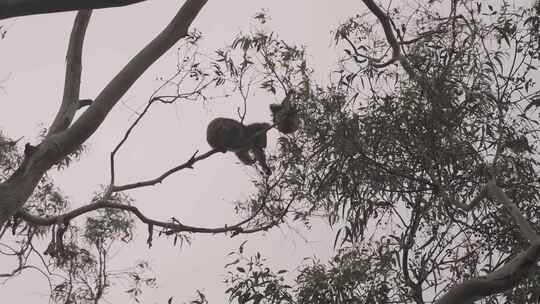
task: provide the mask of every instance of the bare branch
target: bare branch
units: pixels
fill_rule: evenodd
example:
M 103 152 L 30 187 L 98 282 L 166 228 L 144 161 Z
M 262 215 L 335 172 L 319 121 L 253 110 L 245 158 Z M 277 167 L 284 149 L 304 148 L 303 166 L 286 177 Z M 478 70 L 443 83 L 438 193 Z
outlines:
M 110 154 L 110 187 L 113 187 L 115 182 L 115 156 L 118 151 L 127 140 L 129 136 L 135 127 L 145 115 L 155 100 L 156 99 L 152 98 L 145 107 L 142 112 L 135 120 L 128 129 L 121 140 L 120 141 Z
M 201 155 L 197 156 L 198 151 L 195 152 L 189 160 L 184 163 L 173 168 L 160 175 L 159 177 L 145 181 L 128 184 L 120 186 L 111 186 L 111 192 L 119 192 L 132 189 L 156 185 L 154 184 L 160 183 L 166 178 L 170 175 L 180 170 L 188 168 L 192 169 L 194 164 L 199 161 L 207 158 L 216 153 L 220 152 L 219 150 L 213 149 Z
M 67 129 L 71 123 L 76 111 L 80 108 L 79 98 L 82 64 L 81 65 L 82 49 L 86 30 L 92 12 L 89 10 L 82 10 L 77 13 L 71 34 L 66 57 L 66 70 L 64 84 L 64 89 L 62 102 L 54 120 L 49 129 L 48 136 Z
M 39 0 L 0 0 L 0 19 L 10 18 L 12 17 L 59 12 L 79 10 L 94 9 L 125 6 L 145 1 L 146 0 L 49 0 L 45 1 Z

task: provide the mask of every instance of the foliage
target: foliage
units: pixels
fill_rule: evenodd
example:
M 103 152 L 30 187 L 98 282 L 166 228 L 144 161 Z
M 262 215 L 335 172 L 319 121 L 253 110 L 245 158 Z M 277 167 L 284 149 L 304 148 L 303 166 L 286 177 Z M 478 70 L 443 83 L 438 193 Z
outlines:
M 515 7 L 505 2 L 497 7 L 479 3 L 454 1 L 448 16 L 441 16 L 444 4 L 434 1 L 410 11 L 406 7 L 392 9 L 391 16 L 404 58 L 396 66 L 379 66 L 386 53 L 386 40 L 379 38 L 378 23 L 368 21 L 365 15 L 353 17 L 337 29 L 335 39 L 344 52 L 336 78 L 327 86 L 315 84 L 308 76 L 300 87 L 304 97 L 297 101 L 302 115 L 303 126 L 297 135 L 280 140 L 279 172 L 270 183 L 276 203 L 294 195 L 291 212 L 305 218 L 314 213 L 327 215 L 330 225 L 340 225 L 335 245 L 362 244 L 351 248 L 371 248 L 372 240 L 384 240 L 384 249 L 397 255 L 397 262 L 390 263 L 387 271 L 393 276 L 375 294 L 381 296 L 380 302 L 419 303 L 440 297 L 457 283 L 490 273 L 527 247 L 526 241 L 508 211 L 493 198 L 487 197 L 469 209 L 468 204 L 475 201 L 485 184 L 496 175 L 500 186 L 515 203 L 525 220 L 538 230 L 538 214 L 536 203 L 539 198 L 537 148 L 538 141 L 537 100 L 539 92 L 535 87 L 538 63 L 537 38 L 530 29 L 537 17 L 536 9 Z M 330 275 L 322 268 L 313 268 L 310 276 L 304 273 L 306 282 L 327 284 L 305 292 L 315 298 L 315 289 L 320 291 L 319 298 L 330 303 L 348 298 L 368 299 L 348 292 L 347 283 L 331 284 Z M 501 297 L 492 296 L 485 299 L 488 303 L 513 302 L 534 297 L 538 272 L 532 271 L 526 280 Z M 374 255 L 364 266 L 380 275 L 382 271 L 376 267 L 387 257 Z M 274 79 L 265 83 L 280 83 L 281 74 L 269 74 Z M 364 286 L 360 290 L 366 294 L 374 287 Z M 362 255 L 357 254 L 355 262 L 362 263 Z M 248 50 L 258 51 L 258 47 L 249 45 Z
M 259 252 L 254 256 L 248 258 L 243 255 L 245 241 L 239 248 L 238 252 L 231 252 L 229 255 L 237 258 L 225 266 L 230 269 L 224 282 L 230 286 L 226 291 L 229 296 L 229 302 L 237 302 L 241 304 L 248 303 L 258 304 L 263 303 L 279 304 L 284 303 L 293 303 L 291 295 L 289 291 L 291 287 L 285 283 L 284 274 L 288 271 L 284 270 L 280 270 L 275 273 L 265 266 L 265 260 Z
M 36 269 L 49 279 L 51 287 L 51 300 L 60 303 L 93 303 L 105 295 L 110 284 L 110 278 L 125 280 L 134 287 L 126 291 L 136 299 L 140 294 L 143 286 L 155 287 L 155 278 L 148 277 L 149 267 L 144 261 L 132 269 L 112 272 L 106 267 L 110 249 L 116 241 L 129 242 L 132 237 L 133 221 L 128 213 L 112 209 L 104 209 L 95 216 L 87 217 L 85 226 L 61 222 L 49 227 L 41 227 L 22 221 L 22 215 L 14 218 L 2 231 L 3 241 L 0 245 L 3 254 L 17 257 L 17 263 L 10 273 L 2 274 L 2 277 L 13 277 L 21 275 L 25 269 Z M 34 193 L 25 206 L 25 211 L 38 216 L 52 216 L 64 213 L 70 205 L 69 199 L 57 188 L 49 177 L 45 176 L 38 185 Z M 3 178 L 10 175 L 22 159 L 16 148 L 16 142 L 1 136 L 0 141 L 0 163 Z M 113 195 L 109 200 L 124 204 L 130 204 L 130 198 L 124 195 Z M 41 253 L 36 249 L 44 245 L 46 249 Z M 104 197 L 99 193 L 94 200 L 100 200 Z
M 257 253 L 249 258 L 242 256 L 243 244 L 239 251 L 231 253 L 236 259 L 225 266 L 230 269 L 225 282 L 229 287 L 226 292 L 230 294 L 229 302 L 248 303 L 313 303 L 317 304 L 364 303 L 387 303 L 391 292 L 388 282 L 395 278 L 395 274 L 387 271 L 395 261 L 393 253 L 388 251 L 389 247 L 377 242 L 373 248 L 363 248 L 343 247 L 332 260 L 327 263 L 322 263 L 314 258 L 306 260 L 306 263 L 299 268 L 294 285 L 287 282 L 287 270 L 272 271 L 267 264 L 268 260 Z

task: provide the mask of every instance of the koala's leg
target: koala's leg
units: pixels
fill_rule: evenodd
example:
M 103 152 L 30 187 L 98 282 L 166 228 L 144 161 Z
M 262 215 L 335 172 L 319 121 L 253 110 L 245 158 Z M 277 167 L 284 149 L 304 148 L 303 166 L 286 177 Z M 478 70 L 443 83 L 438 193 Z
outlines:
M 259 164 L 263 170 L 267 175 L 271 175 L 272 172 L 266 161 L 266 158 L 264 150 L 261 148 L 260 148 L 255 147 L 251 150 L 253 154 L 255 159 Z
M 238 158 L 243 164 L 248 165 L 252 165 L 256 162 L 255 161 L 249 154 L 248 149 L 241 149 L 236 151 L 235 152 L 235 153 Z

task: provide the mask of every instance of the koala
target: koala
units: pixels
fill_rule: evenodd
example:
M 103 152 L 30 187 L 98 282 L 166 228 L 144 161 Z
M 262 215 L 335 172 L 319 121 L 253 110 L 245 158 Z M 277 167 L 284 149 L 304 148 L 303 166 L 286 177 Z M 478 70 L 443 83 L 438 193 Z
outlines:
M 219 117 L 212 120 L 207 127 L 207 141 L 211 147 L 225 153 L 230 151 L 234 153 L 243 164 L 248 165 L 252 165 L 257 162 L 268 176 L 271 174 L 271 170 L 267 163 L 264 149 L 267 145 L 267 140 L 266 131 L 272 126 L 267 123 L 253 123 L 248 125 L 244 125 L 238 121 L 228 118 Z

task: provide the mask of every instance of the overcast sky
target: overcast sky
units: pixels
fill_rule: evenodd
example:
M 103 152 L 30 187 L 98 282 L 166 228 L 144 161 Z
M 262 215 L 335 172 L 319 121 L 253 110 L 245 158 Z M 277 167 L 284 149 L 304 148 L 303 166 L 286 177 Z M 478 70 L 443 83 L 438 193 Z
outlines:
M 331 255 L 334 233 L 322 222 L 314 222 L 314 231 L 294 230 L 284 227 L 265 233 L 230 238 L 220 235 L 193 235 L 193 245 L 173 248 L 171 240 L 155 238 L 152 249 L 145 247 L 146 227 L 139 226 L 134 245 L 119 247 L 111 264 L 117 268 L 131 266 L 133 261 L 144 259 L 149 260 L 158 278 L 159 288 L 146 293 L 142 303 L 165 303 L 169 296 L 174 296 L 176 303 L 192 299 L 197 288 L 206 293 L 212 303 L 223 303 L 225 286 L 222 282 L 228 252 L 235 250 L 243 240 L 249 240 L 246 246 L 248 253 L 259 251 L 270 259 L 272 265 L 291 269 L 301 263 L 304 257 L 319 255 L 323 261 Z M 0 41 L 0 80 L 4 79 L 0 93 L 0 129 L 12 138 L 24 137 L 21 143 L 36 142 L 40 130 L 51 122 L 59 105 L 63 88 L 65 51 L 75 12 L 8 19 L 0 23 L 9 28 L 7 37 Z M 253 28 L 253 15 L 265 7 L 272 19 L 268 25 L 284 40 L 307 46 L 311 65 L 316 68 L 318 78 L 325 79 L 336 59 L 337 53 L 332 47 L 331 31 L 347 17 L 365 11 L 361 1 L 301 0 L 209 1 L 193 24 L 204 36 L 201 51 L 209 53 L 230 42 L 239 31 L 247 31 Z M 234 222 L 238 219 L 233 210 L 233 201 L 246 197 L 250 190 L 250 181 L 255 175 L 253 168 L 242 166 L 229 154 L 218 154 L 196 165 L 195 170 L 181 171 L 157 186 L 129 192 L 139 208 L 149 216 L 164 220 L 174 216 L 187 224 L 214 227 Z M 233 96 L 228 99 L 199 104 L 156 105 L 120 153 L 117 171 L 119 184 L 157 176 L 169 168 L 185 161 L 197 150 L 208 151 L 204 132 L 208 121 L 217 116 L 234 116 L 240 96 Z M 84 47 L 81 98 L 93 98 L 120 68 L 166 25 L 181 5 L 181 1 L 149 0 L 143 3 L 127 7 L 94 11 L 88 29 Z M 160 84 L 154 79 L 175 73 L 175 54 L 172 50 L 164 56 L 145 73 L 126 94 L 102 126 L 88 141 L 88 152 L 81 161 L 64 171 L 54 174 L 55 179 L 75 205 L 85 204 L 100 185 L 108 182 L 108 155 L 134 118 L 134 111 L 144 106 L 152 92 Z M 48 297 L 47 282 L 36 273 L 28 273 L 2 287 L 2 299 L 16 299 L 22 303 L 46 303 Z M 269 120 L 268 103 L 275 101 L 269 96 L 260 100 L 249 114 L 247 121 Z M 125 302 L 124 287 L 120 285 L 107 297 L 114 303 Z M 0 256 L 0 266 L 8 262 Z

